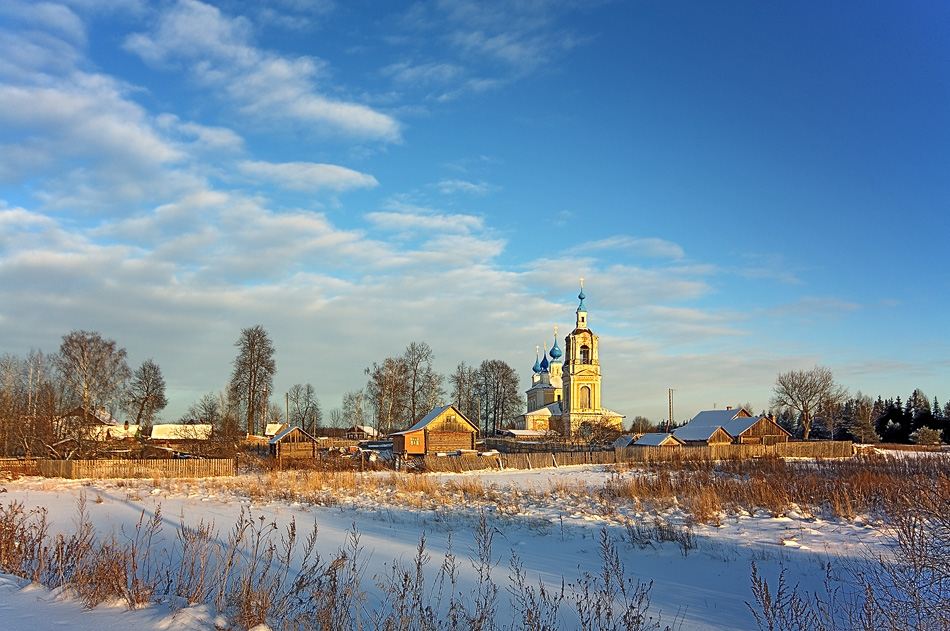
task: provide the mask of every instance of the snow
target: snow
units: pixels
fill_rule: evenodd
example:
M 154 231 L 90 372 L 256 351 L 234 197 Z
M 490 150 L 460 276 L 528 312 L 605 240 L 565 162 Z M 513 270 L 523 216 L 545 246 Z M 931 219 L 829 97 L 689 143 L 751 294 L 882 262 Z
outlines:
M 166 481 L 157 486 L 150 480 L 75 480 L 24 478 L 2 484 L 0 502 L 22 501 L 26 508 L 46 507 L 53 532 L 72 529 L 80 495 L 85 494 L 87 510 L 99 536 L 132 529 L 144 510 L 148 516 L 160 507 L 164 523 L 162 537 L 170 546 L 180 525 L 213 522 L 220 533 L 226 533 L 244 510 L 284 527 L 292 517 L 304 531 L 316 520 L 321 554 L 329 556 L 343 547 L 355 526 L 367 561 L 367 586 L 393 562 L 411 563 L 423 532 L 432 560 L 427 569 L 435 573 L 448 546 L 460 559 L 461 582 L 474 583 L 474 568 L 464 559 L 475 555 L 474 531 L 483 512 L 496 532 L 492 554 L 499 561 L 492 576 L 500 588 L 499 624 L 511 624 L 507 589 L 511 554 L 518 555 L 530 580 L 555 585 L 576 580 L 581 572 L 599 573 L 598 537 L 604 529 L 617 543 L 629 577 L 652 583 L 650 611 L 681 630 L 757 628 L 746 601 L 751 601 L 750 564 L 754 561 L 763 576 L 772 579 L 785 567 L 789 582 L 815 591 L 829 562 L 882 550 L 886 540 L 877 524 L 866 515 L 852 520 L 827 520 L 795 509 L 777 518 L 764 513 L 721 515 L 720 525 L 693 525 L 695 549 L 687 550 L 674 541 L 632 541 L 625 523 L 653 524 L 657 518 L 681 527 L 687 515 L 674 505 L 657 511 L 607 505 L 596 494 L 609 481 L 638 472 L 619 472 L 599 465 L 519 471 L 485 471 L 460 474 L 429 474 L 432 484 L 477 482 L 497 493 L 497 501 L 487 505 L 432 505 L 424 493 L 394 503 L 389 474 L 364 474 L 365 490 L 329 506 L 241 494 L 237 481 L 224 479 Z M 162 603 L 131 611 L 113 603 L 86 610 L 74 598 L 0 574 L 0 626 L 6 631 L 67 628 L 71 631 L 202 629 L 227 626 L 207 605 L 174 609 Z

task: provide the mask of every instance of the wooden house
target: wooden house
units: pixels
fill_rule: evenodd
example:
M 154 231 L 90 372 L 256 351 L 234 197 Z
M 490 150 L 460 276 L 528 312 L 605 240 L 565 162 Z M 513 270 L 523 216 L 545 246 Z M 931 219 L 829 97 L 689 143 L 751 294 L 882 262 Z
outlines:
M 731 421 L 725 426 L 725 430 L 732 436 L 736 444 L 759 444 L 772 445 L 789 441 L 790 433 L 776 423 L 774 419 L 767 416 L 759 417 L 737 418 Z
M 301 428 L 297 427 L 287 427 L 270 439 L 268 443 L 271 456 L 278 458 L 316 458 L 318 449 L 319 441 Z
M 790 434 L 776 423 L 774 419 L 767 416 L 754 417 L 741 407 L 737 410 L 730 407 L 723 410 L 712 410 L 699 412 L 687 425 L 675 430 L 675 435 L 689 444 L 761 444 L 770 445 L 788 441 Z
M 352 440 L 360 441 L 369 440 L 379 440 L 379 434 L 375 428 L 364 425 L 355 425 L 346 429 L 346 438 Z
M 408 430 L 392 434 L 394 454 L 409 455 L 420 455 L 452 452 L 460 450 L 473 450 L 478 433 L 477 427 L 470 421 L 452 404 L 436 408 Z

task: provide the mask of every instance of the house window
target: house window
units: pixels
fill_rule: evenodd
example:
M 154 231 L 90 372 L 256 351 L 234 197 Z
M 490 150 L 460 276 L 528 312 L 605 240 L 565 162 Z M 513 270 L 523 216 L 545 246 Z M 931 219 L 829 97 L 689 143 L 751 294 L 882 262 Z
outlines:
M 410 445 L 413 446 L 418 446 L 420 445 L 420 441 L 419 437 L 410 437 Z

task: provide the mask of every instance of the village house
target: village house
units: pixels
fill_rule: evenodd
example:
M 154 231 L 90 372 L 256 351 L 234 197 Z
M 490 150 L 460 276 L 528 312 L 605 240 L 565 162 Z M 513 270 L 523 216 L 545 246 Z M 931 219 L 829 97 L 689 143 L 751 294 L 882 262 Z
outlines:
M 408 430 L 392 434 L 394 455 L 419 455 L 454 452 L 461 450 L 474 450 L 479 429 L 470 421 L 453 405 L 445 405 L 434 409 Z
M 754 417 L 743 408 L 735 409 L 728 407 L 723 410 L 710 410 L 699 412 L 688 424 L 674 430 L 674 436 L 688 444 L 759 444 L 772 445 L 779 442 L 787 442 L 790 434 L 776 423 L 773 418 L 766 416 Z

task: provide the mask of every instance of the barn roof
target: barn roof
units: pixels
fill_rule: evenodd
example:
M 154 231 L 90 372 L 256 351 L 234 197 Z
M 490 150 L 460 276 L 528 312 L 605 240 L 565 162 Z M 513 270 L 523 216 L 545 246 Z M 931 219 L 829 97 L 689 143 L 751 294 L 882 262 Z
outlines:
M 621 447 L 626 447 L 631 445 L 636 442 L 637 436 L 635 435 L 622 435 L 616 439 L 612 445 L 614 448 Z
M 701 411 L 686 425 L 697 427 L 701 426 L 716 427 L 721 426 L 725 428 L 728 423 L 738 418 L 751 417 L 751 415 L 742 408 L 734 409 L 713 410 Z
M 720 425 L 703 425 L 705 424 L 695 425 L 692 421 L 685 426 L 675 429 L 673 433 L 679 439 L 685 441 L 707 441 L 720 429 L 726 430 Z
M 661 446 L 670 441 L 680 444 L 683 444 L 683 440 L 671 433 L 645 433 L 641 438 L 636 441 L 635 445 L 640 446 Z

